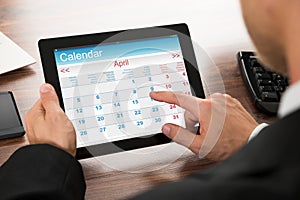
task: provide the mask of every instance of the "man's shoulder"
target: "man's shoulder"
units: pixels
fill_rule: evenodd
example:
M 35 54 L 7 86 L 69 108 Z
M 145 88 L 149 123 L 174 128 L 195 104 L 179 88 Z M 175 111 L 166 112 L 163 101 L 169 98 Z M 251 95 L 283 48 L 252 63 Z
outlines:
M 296 134 L 297 131 L 300 131 L 296 128 L 299 127 L 300 121 L 300 110 L 298 110 L 280 119 L 279 119 L 275 122 L 269 126 L 263 129 L 259 135 L 257 140 L 253 141 L 258 141 L 262 140 L 264 143 L 264 138 L 266 138 L 271 143 L 276 141 L 277 140 L 283 145 L 284 141 L 288 141 L 287 143 L 291 144 L 291 142 L 300 142 L 300 134 Z

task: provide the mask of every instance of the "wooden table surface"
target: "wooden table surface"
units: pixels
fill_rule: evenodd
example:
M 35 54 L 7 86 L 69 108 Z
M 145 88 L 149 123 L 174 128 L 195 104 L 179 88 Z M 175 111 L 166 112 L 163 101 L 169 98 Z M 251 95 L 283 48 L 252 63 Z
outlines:
M 16 0 L 0 0 L 0 31 L 4 33 L 24 49 L 37 60 L 37 63 L 2 75 L 0 75 L 0 91 L 13 91 L 20 112 L 23 119 L 28 110 L 38 98 L 38 90 L 40 85 L 44 82 L 42 69 L 39 56 L 37 44 L 38 40 L 45 37 L 55 36 L 55 29 L 59 35 L 65 32 L 69 33 L 73 31 L 77 33 L 82 33 L 90 31 L 88 22 L 84 22 L 81 16 L 92 14 L 95 19 L 97 12 L 109 12 L 96 9 L 102 7 L 101 3 L 107 3 L 107 1 L 44 1 L 24 0 L 20 1 Z M 204 169 L 212 165 L 212 161 L 202 160 L 188 152 L 174 161 L 165 157 L 152 162 L 138 163 L 144 161 L 131 160 L 129 153 L 122 153 L 108 156 L 98 159 L 93 158 L 80 161 L 83 167 L 87 185 L 86 199 L 123 199 L 147 190 L 161 184 L 177 180 L 197 171 Z M 223 78 L 226 93 L 231 95 L 240 100 L 249 112 L 260 122 L 274 120 L 262 114 L 254 107 L 242 80 L 241 75 L 234 56 L 221 55 L 219 58 L 214 60 Z M 20 147 L 28 144 L 26 136 L 19 138 L 0 141 L 0 164 L 3 164 L 12 153 Z M 216 70 L 211 70 L 207 80 L 214 88 L 217 93 L 223 82 L 216 79 Z M 121 159 L 125 164 L 131 163 L 127 170 L 112 166 L 105 166 L 106 159 L 115 160 Z M 142 169 L 140 173 L 133 169 L 132 163 L 136 163 L 137 168 Z M 87 31 L 81 31 L 81 26 L 87 29 Z M 153 21 L 154 25 L 160 25 L 157 21 Z M 101 24 L 101 19 L 96 22 Z M 101 27 L 97 31 L 102 32 Z M 154 150 L 160 147 L 153 147 Z M 0 58 L 6 55 L 0 55 Z M 77 27 L 77 23 L 81 25 Z

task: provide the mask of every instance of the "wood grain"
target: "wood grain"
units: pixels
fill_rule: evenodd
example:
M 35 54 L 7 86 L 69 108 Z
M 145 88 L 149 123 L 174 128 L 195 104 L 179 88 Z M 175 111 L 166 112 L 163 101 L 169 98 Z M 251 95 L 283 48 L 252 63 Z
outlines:
M 1 75 L 0 76 L 0 91 L 13 91 L 22 118 L 38 98 L 38 91 L 39 87 L 44 81 L 37 45 L 38 40 L 46 36 L 59 35 L 65 32 L 82 33 L 80 27 L 70 29 L 75 26 L 77 22 L 81 20 L 81 15 L 87 15 L 92 11 L 95 18 L 101 7 L 101 1 L 91 1 L 85 5 L 80 1 L 74 1 L 55 1 L 45 0 L 41 1 L 27 0 L 18 1 L 16 0 L 0 0 L 0 31 L 7 35 L 36 59 L 37 63 L 33 65 Z M 214 163 L 207 160 L 200 160 L 195 156 L 190 154 L 180 158 L 162 169 L 150 172 L 138 173 L 132 173 L 110 169 L 106 169 L 96 159 L 87 159 L 81 161 L 86 179 L 87 185 L 86 199 L 121 199 L 129 197 L 150 189 L 161 184 L 178 180 L 197 171 L 210 167 Z M 215 71 L 211 70 L 208 80 L 214 87 L 217 93 L 220 85 L 224 83 L 225 88 L 225 92 L 239 99 L 248 111 L 260 122 L 268 122 L 276 119 L 261 114 L 254 106 L 243 83 L 237 63 L 233 57 L 228 57 L 227 61 L 215 60 L 222 76 L 224 82 L 216 81 L 215 76 Z M 27 144 L 26 136 L 19 138 L 0 141 L 0 164 L 3 164 L 16 149 Z M 68 10 L 68 16 L 64 16 L 63 8 L 69 7 L 71 3 L 73 8 Z M 162 162 L 153 163 L 147 168 L 157 167 L 166 163 Z M 83 26 L 89 27 L 88 21 Z M 118 154 L 113 158 L 118 160 Z M 67 24 L 65 18 L 69 20 Z

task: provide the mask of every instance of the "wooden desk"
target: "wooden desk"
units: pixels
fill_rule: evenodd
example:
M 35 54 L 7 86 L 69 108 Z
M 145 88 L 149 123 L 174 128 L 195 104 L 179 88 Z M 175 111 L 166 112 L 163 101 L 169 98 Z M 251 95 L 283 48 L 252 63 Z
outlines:
M 138 15 L 143 15 L 147 12 L 147 6 L 154 9 L 153 5 L 145 5 L 139 1 L 133 1 L 127 5 L 120 3 L 122 1 L 116 1 L 116 4 L 123 4 L 118 7 L 114 8 L 114 2 L 102 1 L 61 1 L 45 0 L 41 1 L 29 0 L 0 0 L 0 30 L 7 35 L 28 52 L 37 59 L 37 63 L 19 70 L 0 75 L 0 91 L 13 90 L 22 118 L 24 117 L 26 112 L 38 98 L 38 90 L 40 85 L 44 82 L 42 70 L 37 47 L 37 41 L 41 38 L 67 34 L 66 35 L 82 33 L 99 32 L 110 30 L 127 28 L 142 27 L 147 22 L 147 26 L 181 22 L 186 20 L 190 26 L 191 30 L 195 30 L 192 34 L 196 35 L 196 25 L 198 18 L 198 9 L 190 10 L 190 15 L 178 15 L 174 21 L 170 19 L 171 12 L 159 13 L 162 9 L 155 12 L 162 17 L 144 18 L 144 21 L 133 21 L 139 17 L 124 14 L 129 7 L 136 6 L 136 11 Z M 122 199 L 131 196 L 149 189 L 160 184 L 177 180 L 199 170 L 209 167 L 212 163 L 206 160 L 200 160 L 194 155 L 188 153 L 176 161 L 161 169 L 155 171 L 142 173 L 132 173 L 105 168 L 97 159 L 89 159 L 81 161 L 85 174 L 87 185 L 86 199 Z M 230 52 L 230 55 L 221 53 L 214 58 L 223 78 L 225 87 L 227 93 L 239 99 L 246 108 L 259 122 L 272 120 L 270 118 L 259 113 L 254 107 L 241 78 L 237 64 L 233 54 L 237 49 L 244 47 L 244 43 L 240 42 L 240 46 L 236 44 L 229 44 L 221 45 L 212 44 L 216 50 L 225 46 L 230 49 L 222 52 Z M 21 138 L 0 141 L 0 164 L 3 164 L 12 153 L 20 147 L 28 144 L 26 136 Z M 191 4 L 197 2 L 200 9 L 206 10 L 200 4 L 202 3 L 208 6 L 206 13 L 210 13 L 209 8 L 213 9 L 215 5 L 219 3 L 219 0 L 209 1 L 190 1 Z M 141 165 L 144 170 L 148 169 L 157 168 L 164 165 L 166 161 L 162 160 L 145 166 Z M 216 91 L 218 91 L 218 86 L 223 83 L 214 81 L 214 71 L 212 71 L 210 80 L 216 87 Z M 111 12 L 116 12 L 118 16 L 110 20 L 104 19 L 112 16 Z M 112 155 L 112 159 L 117 159 L 124 156 L 124 154 Z M 236 0 L 226 0 L 226 4 L 232 3 Z M 220 18 L 220 13 L 216 18 L 214 22 Z M 192 16 L 195 20 L 190 20 L 188 16 Z M 154 1 L 152 4 L 158 3 L 160 1 Z M 90 17 L 93 21 L 87 21 Z M 184 5 L 177 5 L 180 8 Z M 180 4 L 180 0 L 175 2 Z M 146 8 L 140 9 L 142 6 Z M 128 23 L 128 27 L 124 24 Z

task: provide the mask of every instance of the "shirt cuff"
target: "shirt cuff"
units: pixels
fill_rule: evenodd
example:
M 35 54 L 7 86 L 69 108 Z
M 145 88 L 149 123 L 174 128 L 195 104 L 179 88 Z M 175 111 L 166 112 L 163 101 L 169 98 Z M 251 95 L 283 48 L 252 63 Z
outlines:
M 258 135 L 261 131 L 263 129 L 268 126 L 270 125 L 266 123 L 261 123 L 263 124 L 258 125 L 253 131 L 250 136 L 248 140 L 248 143 Z

